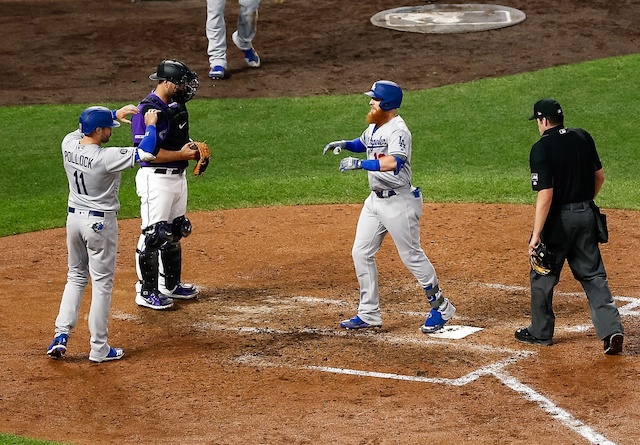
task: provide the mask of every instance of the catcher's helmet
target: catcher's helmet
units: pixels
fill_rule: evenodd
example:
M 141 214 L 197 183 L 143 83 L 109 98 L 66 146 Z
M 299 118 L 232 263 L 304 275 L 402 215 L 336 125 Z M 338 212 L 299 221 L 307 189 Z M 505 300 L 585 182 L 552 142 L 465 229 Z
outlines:
M 98 128 L 115 127 L 119 127 L 120 123 L 116 120 L 114 120 L 111 112 L 108 108 L 101 106 L 93 106 L 84 110 L 79 117 L 79 126 L 82 133 L 86 135 L 90 134 Z
M 174 100 L 181 103 L 187 102 L 194 97 L 199 84 L 197 74 L 188 68 L 187 65 L 180 61 L 172 59 L 170 60 L 164 60 L 157 66 L 157 71 L 149 76 L 150 80 L 164 81 L 168 81 L 178 85 L 174 96 Z
M 380 100 L 380 107 L 383 111 L 387 111 L 401 107 L 400 106 L 402 101 L 403 93 L 399 85 L 394 82 L 386 80 L 379 80 L 373 84 L 370 91 L 363 93 L 371 97 Z

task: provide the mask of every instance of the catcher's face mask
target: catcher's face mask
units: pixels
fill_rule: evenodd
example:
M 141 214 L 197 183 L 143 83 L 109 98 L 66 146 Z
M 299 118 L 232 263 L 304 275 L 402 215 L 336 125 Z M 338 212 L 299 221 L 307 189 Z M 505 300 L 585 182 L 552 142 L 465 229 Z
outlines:
M 196 73 L 188 73 L 181 79 L 179 83 L 176 83 L 176 87 L 173 98 L 176 102 L 181 103 L 185 103 L 192 99 L 195 95 L 199 84 Z

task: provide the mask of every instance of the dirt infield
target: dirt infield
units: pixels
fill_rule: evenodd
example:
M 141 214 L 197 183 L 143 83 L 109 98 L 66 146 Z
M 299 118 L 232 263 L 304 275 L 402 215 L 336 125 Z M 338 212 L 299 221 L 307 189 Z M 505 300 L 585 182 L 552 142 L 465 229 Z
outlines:
M 336 323 L 355 314 L 358 287 L 349 253 L 361 205 L 306 206 L 193 213 L 194 234 L 184 241 L 184 277 L 203 289 L 197 301 L 177 303 L 173 311 L 157 312 L 137 307 L 133 301 L 134 259 L 139 220 L 120 221 L 120 249 L 110 325 L 110 342 L 126 350 L 123 361 L 95 365 L 88 363 L 87 295 L 65 360 L 53 361 L 45 356 L 67 273 L 64 229 L 0 238 L 0 284 L 2 291 L 0 317 L 0 431 L 75 444 L 346 444 L 377 445 L 419 443 L 458 444 L 634 444 L 640 439 L 639 344 L 640 287 L 635 260 L 640 244 L 639 213 L 607 209 L 612 239 L 602 251 L 626 330 L 624 355 L 607 357 L 591 326 L 586 300 L 566 269 L 555 299 L 557 323 L 554 347 L 531 347 L 514 341 L 513 332 L 529 320 L 528 269 L 525 252 L 533 211 L 531 206 L 426 203 L 422 224 L 423 246 L 436 267 L 444 290 L 459 309 L 453 323 L 483 328 L 463 340 L 442 340 L 419 333 L 428 305 L 388 239 L 378 255 L 384 327 L 375 333 L 346 333 Z M 214 83 L 205 78 L 204 1 L 140 2 L 105 0 L 98 2 L 0 0 L 0 48 L 7 81 L 0 85 L 0 105 L 139 100 L 148 90 L 147 74 L 163 57 L 179 57 L 202 75 L 198 97 L 247 97 L 361 92 L 376 78 L 392 78 L 409 90 L 636 52 L 640 33 L 633 21 L 640 12 L 639 2 L 576 1 L 499 2 L 526 12 L 527 21 L 511 28 L 466 35 L 417 35 L 374 28 L 368 20 L 375 12 L 399 5 L 392 1 L 263 1 L 256 45 L 265 63 L 259 70 L 244 69 L 239 53 L 230 53 L 231 79 Z M 229 1 L 228 16 L 233 17 L 238 5 Z
M 82 303 L 81 318 L 64 361 L 49 360 L 43 352 L 49 342 L 65 276 L 64 229 L 1 238 L 0 274 L 3 291 L 2 344 L 3 381 L 0 396 L 2 430 L 77 444 L 297 444 L 320 443 L 396 444 L 429 442 L 480 444 L 507 443 L 589 443 L 565 424 L 572 419 L 615 443 L 634 443 L 639 434 L 638 421 L 638 324 L 636 315 L 624 316 L 627 332 L 624 356 L 606 357 L 591 327 L 585 298 L 571 294 L 580 290 L 566 275 L 556 300 L 558 323 L 554 347 L 528 347 L 513 340 L 513 331 L 528 321 L 527 262 L 523 252 L 532 210 L 529 206 L 425 204 L 422 242 L 439 272 L 442 286 L 460 309 L 454 323 L 484 328 L 464 340 L 436 340 L 418 332 L 427 310 L 422 292 L 402 265 L 392 244 L 386 240 L 379 255 L 384 328 L 375 334 L 345 333 L 336 324 L 355 313 L 357 286 L 350 258 L 350 246 L 360 205 L 251 209 L 191 214 L 196 230 L 185 243 L 185 265 L 186 277 L 204 289 L 197 301 L 180 303 L 170 312 L 157 312 L 135 306 L 132 292 L 135 275 L 133 253 L 139 220 L 122 221 L 119 260 L 110 326 L 111 342 L 127 349 L 121 362 L 93 365 L 88 362 L 88 333 L 86 325 L 89 297 Z M 603 249 L 614 294 L 633 298 L 632 302 L 620 301 L 620 307 L 640 303 L 640 290 L 632 261 L 640 243 L 638 214 L 609 210 L 612 242 Z M 331 368 L 355 371 L 356 375 L 336 374 Z M 551 406 L 536 403 L 535 396 L 547 398 Z M 554 421 L 554 407 L 567 413 Z M 490 235 L 498 230 L 505 235 L 498 240 Z M 387 373 L 387 379 L 363 373 Z

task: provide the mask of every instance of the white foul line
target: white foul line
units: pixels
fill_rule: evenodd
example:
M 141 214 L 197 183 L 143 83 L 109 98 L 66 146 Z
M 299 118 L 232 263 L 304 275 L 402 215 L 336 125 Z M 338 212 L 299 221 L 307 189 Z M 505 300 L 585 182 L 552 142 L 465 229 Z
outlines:
M 312 370 L 331 373 L 400 380 L 451 385 L 456 386 L 462 386 L 472 382 L 484 375 L 493 375 L 506 386 L 522 395 L 528 400 L 536 403 L 547 413 L 594 445 L 617 445 L 575 418 L 568 412 L 554 404 L 551 400 L 538 393 L 532 388 L 520 382 L 515 378 L 502 370 L 506 366 L 517 361 L 518 357 L 513 357 L 481 368 L 457 379 L 439 378 L 432 378 L 355 370 L 351 369 L 313 366 L 305 366 L 301 369 Z
M 598 433 L 582 422 L 576 419 L 569 413 L 556 405 L 550 400 L 529 387 L 523 384 L 513 377 L 503 372 L 496 371 L 492 374 L 501 381 L 504 385 L 521 394 L 528 400 L 535 402 L 546 412 L 593 444 L 600 445 L 615 445 L 615 443 Z

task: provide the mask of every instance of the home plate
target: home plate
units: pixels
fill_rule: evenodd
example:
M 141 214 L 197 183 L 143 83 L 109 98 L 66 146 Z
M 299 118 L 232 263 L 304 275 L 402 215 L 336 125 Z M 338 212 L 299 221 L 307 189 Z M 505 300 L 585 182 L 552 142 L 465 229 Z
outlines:
M 467 336 L 484 329 L 482 328 L 468 326 L 454 325 L 449 325 L 444 327 L 440 330 L 432 334 L 427 334 L 431 337 L 447 339 L 461 339 Z

